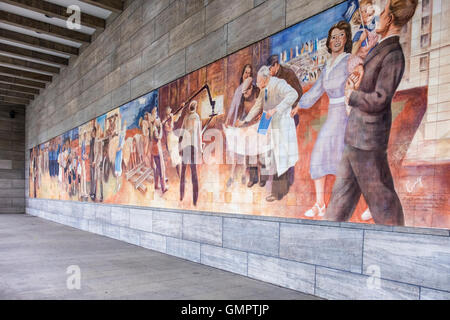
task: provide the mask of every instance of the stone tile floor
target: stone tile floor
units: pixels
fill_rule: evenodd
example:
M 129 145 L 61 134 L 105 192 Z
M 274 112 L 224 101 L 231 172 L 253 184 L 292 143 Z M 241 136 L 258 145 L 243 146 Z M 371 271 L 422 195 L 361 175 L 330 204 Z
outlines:
M 159 299 L 164 300 L 181 299 L 192 300 L 261 300 L 310 300 L 319 298 L 210 267 L 191 262 L 109 238 L 87 232 L 28 215 L 18 214 L 0 214 L 0 299 L 86 299 L 90 300 L 113 299 Z M 66 283 L 71 274 L 67 274 L 67 268 L 72 265 L 79 266 L 81 274 L 81 290 L 69 290 Z

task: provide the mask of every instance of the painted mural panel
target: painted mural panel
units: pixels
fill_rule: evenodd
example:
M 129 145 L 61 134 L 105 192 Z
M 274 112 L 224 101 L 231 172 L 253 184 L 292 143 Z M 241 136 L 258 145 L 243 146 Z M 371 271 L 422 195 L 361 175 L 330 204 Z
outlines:
M 446 84 L 436 78 L 433 68 L 445 68 L 443 60 L 432 60 L 449 49 L 450 39 L 434 40 L 433 22 L 445 24 L 438 18 L 450 10 L 442 1 L 421 1 L 415 11 L 414 1 L 352 0 L 345 2 L 213 63 L 92 120 L 85 124 L 30 150 L 30 197 L 256 215 L 425 227 L 450 228 L 450 216 L 448 198 L 450 156 L 447 101 L 442 92 Z

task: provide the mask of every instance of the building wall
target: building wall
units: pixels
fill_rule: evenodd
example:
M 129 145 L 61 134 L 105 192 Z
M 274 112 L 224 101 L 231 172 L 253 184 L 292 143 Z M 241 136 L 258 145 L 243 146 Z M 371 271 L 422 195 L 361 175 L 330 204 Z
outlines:
M 431 158 L 438 163 L 444 163 L 448 161 L 448 154 L 440 150 L 448 150 L 450 143 L 450 133 L 448 129 L 450 125 L 450 97 L 449 93 L 450 85 L 450 19 L 450 2 L 443 0 L 421 0 L 412 23 L 411 55 L 410 66 L 411 74 L 410 81 L 403 83 L 407 87 L 413 87 L 423 85 L 428 85 L 428 107 L 421 124 L 411 144 L 406 159 L 408 163 L 419 165 L 429 163 Z
M 436 297 L 448 298 L 450 290 L 450 239 L 448 230 L 430 230 L 387 227 L 225 214 L 210 214 L 185 211 L 102 205 L 26 198 L 27 213 L 81 229 L 121 240 L 179 257 L 327 298 L 403 298 L 414 299 Z M 128 2 L 126 10 L 73 62 L 50 85 L 26 110 L 26 156 L 29 160 L 29 149 L 87 121 L 203 66 L 305 19 L 342 1 L 276 0 L 213 0 L 157 0 L 151 1 L 136 0 Z M 381 279 L 380 287 L 376 281 L 378 273 Z M 28 175 L 28 160 L 25 166 Z
M 25 137 L 25 111 L 23 107 L 12 107 L 0 106 L 0 213 L 24 213 L 25 209 L 25 183 L 24 170 L 25 157 L 23 152 Z M 16 113 L 15 118 L 10 118 L 10 110 Z

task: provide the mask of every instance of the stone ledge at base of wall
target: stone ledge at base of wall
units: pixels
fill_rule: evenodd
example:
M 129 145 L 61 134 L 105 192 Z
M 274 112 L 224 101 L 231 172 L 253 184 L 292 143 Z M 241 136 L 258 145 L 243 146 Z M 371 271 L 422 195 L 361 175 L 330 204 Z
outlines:
M 156 251 L 302 292 L 328 299 L 450 299 L 450 230 L 403 228 L 346 223 L 318 222 L 304 220 L 229 214 L 222 214 L 152 208 L 110 205 L 26 198 L 26 213 L 35 216 L 96 234 L 105 236 Z

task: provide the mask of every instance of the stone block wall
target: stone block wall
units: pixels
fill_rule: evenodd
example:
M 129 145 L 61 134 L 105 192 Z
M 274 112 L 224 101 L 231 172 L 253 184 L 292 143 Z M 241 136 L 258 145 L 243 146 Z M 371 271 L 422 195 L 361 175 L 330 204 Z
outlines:
M 170 210 L 26 198 L 26 213 L 154 250 L 282 286 L 332 299 L 450 299 L 450 236 L 448 230 L 396 228 L 391 227 L 239 215 Z M 49 87 L 26 109 L 26 150 L 25 177 L 28 176 L 29 148 L 46 141 L 169 82 L 341 2 L 342 0 L 135 0 L 126 2 L 126 8 L 84 52 L 57 76 Z M 25 185 L 28 196 L 28 179 Z
M 24 152 L 25 132 L 25 112 L 24 107 L 13 106 L 9 107 L 5 106 L 0 106 L 0 213 L 24 213 L 25 209 L 25 196 L 24 192 L 25 186 L 24 166 L 25 160 Z M 10 114 L 11 110 L 15 113 L 15 117 L 11 119 Z
M 231 214 L 200 213 L 152 208 L 141 208 L 39 199 L 27 199 L 27 213 L 42 218 L 188 260 L 292 289 L 330 299 L 450 299 L 450 230 L 397 227 L 278 218 L 247 216 Z

